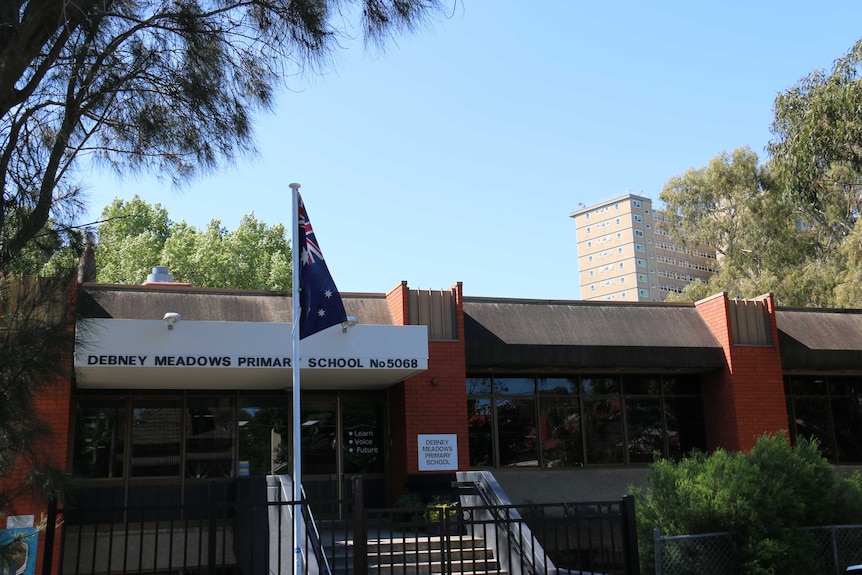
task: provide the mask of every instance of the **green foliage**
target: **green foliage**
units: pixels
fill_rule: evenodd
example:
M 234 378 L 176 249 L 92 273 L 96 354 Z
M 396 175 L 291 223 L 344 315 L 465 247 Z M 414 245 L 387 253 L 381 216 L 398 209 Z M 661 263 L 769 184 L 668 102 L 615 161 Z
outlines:
M 822 525 L 857 524 L 862 520 L 862 483 L 859 476 L 841 477 L 829 462 L 821 456 L 817 444 L 801 439 L 792 449 L 783 434 L 760 437 L 749 453 L 731 453 L 721 450 L 709 455 L 698 453 L 680 461 L 658 460 L 650 468 L 648 489 L 633 489 L 638 505 L 638 538 L 643 573 L 651 573 L 653 566 L 653 528 L 660 528 L 663 535 L 676 535 L 727 532 L 731 534 L 734 564 L 741 575 L 776 573 L 818 573 L 812 536 L 799 528 Z
M 212 220 L 205 230 L 199 230 L 183 222 L 175 223 L 170 220 L 167 212 L 159 203 L 153 207 L 136 196 L 130 201 L 116 200 L 102 212 L 103 222 L 98 228 L 97 264 L 97 281 L 105 283 L 141 284 L 154 266 L 167 265 L 177 281 L 191 283 L 196 286 L 244 289 L 270 289 L 289 290 L 291 283 L 291 253 L 283 225 L 268 226 L 251 215 L 244 215 L 237 230 L 230 231 L 223 227 L 218 220 Z
M 0 4 L 0 152 L 0 223 L 0 274 L 9 271 L 10 264 L 52 220 L 70 229 L 83 209 L 81 159 L 124 173 L 153 170 L 179 184 L 199 173 L 213 170 L 242 154 L 253 153 L 253 121 L 256 113 L 269 110 L 282 80 L 327 63 L 342 36 L 353 36 L 358 29 L 368 42 L 382 46 L 395 32 L 414 28 L 439 9 L 439 0 L 117 0 L 73 2 L 69 0 L 3 0 Z

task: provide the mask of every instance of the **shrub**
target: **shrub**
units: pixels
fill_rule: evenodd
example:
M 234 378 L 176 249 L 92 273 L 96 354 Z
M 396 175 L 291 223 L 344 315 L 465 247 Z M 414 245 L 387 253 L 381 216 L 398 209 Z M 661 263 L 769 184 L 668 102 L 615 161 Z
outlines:
M 800 439 L 795 447 L 790 447 L 785 434 L 763 435 L 749 453 L 734 453 L 718 450 L 710 455 L 698 453 L 679 461 L 657 460 L 650 466 L 647 490 L 633 489 L 638 506 L 638 527 L 639 549 L 643 573 L 653 573 L 654 567 L 653 528 L 658 528 L 666 535 L 676 535 L 727 532 L 731 534 L 733 562 L 737 572 L 743 575 L 756 575 L 772 573 L 817 573 L 815 545 L 812 535 L 798 528 L 862 522 L 862 483 L 859 476 L 841 477 L 820 453 L 818 443 Z

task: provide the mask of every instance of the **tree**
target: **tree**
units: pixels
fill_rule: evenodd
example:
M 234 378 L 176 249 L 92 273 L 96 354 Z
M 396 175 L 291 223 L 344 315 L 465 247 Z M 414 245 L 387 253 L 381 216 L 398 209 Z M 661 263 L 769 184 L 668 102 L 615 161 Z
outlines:
M 732 453 L 720 450 L 708 455 L 701 452 L 680 461 L 658 460 L 650 466 L 647 489 L 634 489 L 638 510 L 639 547 L 643 573 L 653 573 L 653 528 L 660 528 L 665 535 L 681 535 L 729 532 L 732 544 L 732 559 L 736 572 L 746 575 L 773 573 L 817 573 L 822 571 L 813 534 L 800 528 L 824 525 L 856 524 L 862 509 L 862 476 L 842 477 L 820 453 L 817 443 L 800 439 L 791 449 L 785 436 L 778 434 L 760 437 L 749 453 Z M 713 560 L 708 554 L 698 553 L 689 560 L 707 562 Z M 679 565 L 687 572 L 696 573 L 703 572 L 693 565 Z
M 820 240 L 831 249 L 836 249 L 853 229 L 862 205 L 862 118 L 858 113 L 862 105 L 862 39 L 846 55 L 836 60 L 831 73 L 818 70 L 801 79 L 796 85 L 778 95 L 774 103 L 775 119 L 771 127 L 774 138 L 768 146 L 774 168 L 785 183 L 785 190 L 826 236 Z
M 217 220 L 212 220 L 204 231 L 182 222 L 176 223 L 171 221 L 167 212 L 160 204 L 152 206 L 136 196 L 128 202 L 118 199 L 102 211 L 103 220 L 98 229 L 98 244 L 96 248 L 97 280 L 102 283 L 140 284 L 154 266 L 166 265 L 177 281 L 187 282 L 199 287 L 217 287 L 243 289 L 291 289 L 291 253 L 284 226 L 279 224 L 270 227 L 256 219 L 253 214 L 243 216 L 237 230 L 229 231 Z
M 439 7 L 438 0 L 144 0 L 6 0 L 0 4 L 0 181 L 4 195 L 0 204 L 0 273 L 6 273 L 12 262 L 53 218 L 57 229 L 70 228 L 81 209 L 79 161 L 88 158 L 119 171 L 152 170 L 171 174 L 176 183 L 252 150 L 252 118 L 255 111 L 271 107 L 277 81 L 287 75 L 325 62 L 331 46 L 352 27 L 351 18 L 359 18 L 366 40 L 382 45 L 391 33 L 415 27 Z
M 0 253 L 0 493 L 0 516 L 22 489 L 55 496 L 58 473 L 40 450 L 52 443 L 43 440 L 51 422 L 39 421 L 34 397 L 58 378 L 68 378 L 66 359 L 72 350 L 66 274 L 36 289 L 15 273 L 44 273 L 54 256 L 53 249 L 67 250 L 59 266 L 75 261 L 67 255 L 81 244 L 76 219 L 82 211 L 82 159 L 123 172 L 148 170 L 170 175 L 177 184 L 253 150 L 252 120 L 254 113 L 271 107 L 278 80 L 326 62 L 331 47 L 353 28 L 353 19 L 359 19 L 366 41 L 383 46 L 390 34 L 419 25 L 439 7 L 438 0 L 67 0 L 1 0 L 0 5 Z
M 726 291 L 734 295 L 749 297 L 772 291 L 781 299 L 799 303 L 805 297 L 793 298 L 785 282 L 790 276 L 788 272 L 804 265 L 817 254 L 817 245 L 808 228 L 799 225 L 801 214 L 782 192 L 768 165 L 761 165 L 756 154 L 748 148 L 739 148 L 731 154 L 723 153 L 713 158 L 706 166 L 688 171 L 669 180 L 660 195 L 666 207 L 666 221 L 663 226 L 676 242 L 688 248 L 706 244 L 717 251 L 718 273 L 707 283 L 700 282 L 690 285 L 678 299 L 696 299 L 717 291 Z

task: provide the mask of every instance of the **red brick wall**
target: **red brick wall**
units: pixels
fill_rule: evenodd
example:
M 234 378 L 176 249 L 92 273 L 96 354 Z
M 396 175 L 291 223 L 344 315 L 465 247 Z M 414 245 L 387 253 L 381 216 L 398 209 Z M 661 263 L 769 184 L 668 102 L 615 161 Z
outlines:
M 459 469 L 467 469 L 469 465 L 467 422 L 465 355 L 462 287 L 460 283 L 452 288 L 457 308 L 456 312 L 458 339 L 454 341 L 429 341 L 429 369 L 393 387 L 390 393 L 390 427 L 392 435 L 392 447 L 390 458 L 393 484 L 392 493 L 395 498 L 406 490 L 407 475 L 418 473 L 418 434 L 457 434 L 458 442 Z M 405 323 L 408 317 L 406 282 L 388 294 L 390 307 L 402 301 L 401 321 Z M 393 318 L 399 317 L 394 307 L 392 311 Z
M 45 383 L 44 387 L 38 391 L 35 397 L 35 417 L 49 428 L 49 438 L 39 444 L 34 460 L 21 457 L 16 463 L 16 471 L 0 483 L 0 491 L 14 491 L 23 484 L 30 469 L 46 464 L 58 470 L 68 470 L 69 436 L 71 409 L 71 397 L 73 362 L 73 347 L 70 339 L 70 348 L 57 361 L 61 362 L 61 376 Z M 8 515 L 33 515 L 37 527 L 46 516 L 48 503 L 42 494 L 25 491 L 16 495 L 6 511 Z M 74 330 L 74 305 L 77 283 L 72 279 L 69 294 L 69 310 L 67 316 L 69 331 Z M 53 572 L 59 572 L 61 528 L 58 528 L 53 547 Z M 45 533 L 39 532 L 36 572 L 42 572 L 42 565 L 45 549 Z M 0 529 L 6 527 L 5 517 L 0 525 Z
M 696 308 L 723 348 L 726 365 L 725 369 L 706 378 L 704 388 L 708 444 L 710 449 L 723 448 L 729 450 L 750 450 L 759 435 L 787 430 L 788 423 L 778 340 L 774 300 L 771 295 L 765 297 L 773 344 L 768 346 L 736 345 L 732 343 L 728 300 L 726 294 L 719 294 L 696 303 Z

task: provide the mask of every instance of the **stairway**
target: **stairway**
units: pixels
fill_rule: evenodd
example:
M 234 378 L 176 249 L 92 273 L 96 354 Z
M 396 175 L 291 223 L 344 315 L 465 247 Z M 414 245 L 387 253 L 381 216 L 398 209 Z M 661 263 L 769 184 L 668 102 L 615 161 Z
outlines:
M 430 536 L 369 539 L 367 545 L 368 575 L 426 575 L 446 573 L 470 575 L 479 574 L 491 574 L 506 575 L 493 553 L 480 537 L 452 535 L 446 537 Z M 341 548 L 332 550 L 330 562 L 334 575 L 350 575 L 352 571 L 352 541 L 341 542 Z

